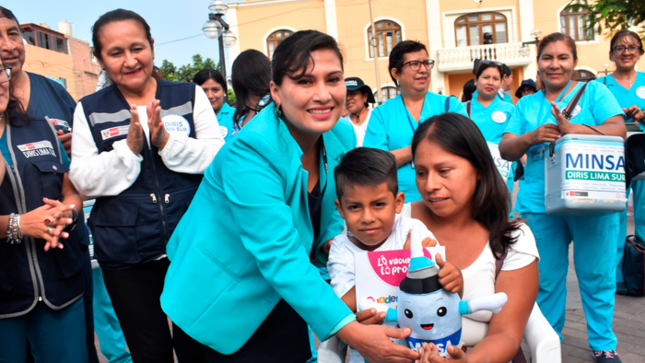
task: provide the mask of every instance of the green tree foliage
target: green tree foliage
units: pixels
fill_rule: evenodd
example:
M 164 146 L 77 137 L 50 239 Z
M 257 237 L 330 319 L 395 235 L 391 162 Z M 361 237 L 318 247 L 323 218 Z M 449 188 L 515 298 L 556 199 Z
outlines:
M 629 29 L 633 27 L 643 40 L 645 40 L 645 0 L 598 0 L 592 3 L 575 0 L 569 3 L 565 9 L 576 12 L 585 10 L 589 12 L 586 29 L 599 29 L 601 34 L 610 37 L 618 31 L 624 29 Z
M 178 68 L 171 62 L 167 60 L 163 60 L 162 65 L 160 68 L 162 74 L 166 80 L 184 82 L 191 82 L 195 74 L 204 69 L 210 68 L 219 70 L 219 64 L 216 64 L 211 58 L 207 58 L 204 61 L 200 54 L 197 54 L 192 57 L 192 63 L 181 66 Z

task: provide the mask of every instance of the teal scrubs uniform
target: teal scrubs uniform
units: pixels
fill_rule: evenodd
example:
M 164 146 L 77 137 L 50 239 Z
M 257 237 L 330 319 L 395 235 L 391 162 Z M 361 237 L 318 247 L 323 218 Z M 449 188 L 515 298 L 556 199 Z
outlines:
M 220 130 L 225 141 L 225 142 L 229 142 L 232 136 L 237 132 L 235 126 L 234 128 L 233 116 L 235 112 L 235 108 L 231 107 L 225 102 L 217 115 L 218 124 L 220 125 Z
M 455 112 L 467 116 L 465 109 L 459 100 L 454 97 L 449 97 L 435 93 L 427 92 L 419 120 L 415 120 L 410 114 L 403 102 L 401 95 L 389 100 L 382 105 L 377 107 L 373 110 L 364 140 L 363 146 L 376 148 L 388 151 L 404 148 L 411 145 L 413 135 L 420 123 L 434 116 L 447 112 Z M 399 190 L 405 194 L 406 202 L 419 201 L 421 197 L 416 187 L 415 174 L 413 163 L 409 162 L 398 167 L 398 176 Z M 446 102 L 449 103 L 446 111 Z
M 608 262 L 605 256 L 614 256 L 619 222 L 617 213 L 588 217 L 545 215 L 544 198 L 545 183 L 543 146 L 547 143 L 529 148 L 524 178 L 520 182 L 520 188 L 515 209 L 520 213 L 535 235 L 536 243 L 541 257 L 539 262 L 540 284 L 537 302 L 546 318 L 560 336 L 565 322 L 566 284 L 569 244 L 575 240 L 574 262 L 586 318 L 589 344 L 593 351 L 614 350 L 617 342 L 612 326 L 614 307 L 615 279 L 615 265 L 612 257 Z M 596 82 L 590 82 L 573 113 L 572 123 L 593 126 L 600 125 L 611 117 L 623 114 L 619 105 L 605 86 Z M 544 123 L 556 124 L 549 102 L 545 99 L 543 91 L 519 99 L 505 132 L 520 135 L 534 130 Z M 583 84 L 579 82 L 564 98 L 561 94 L 556 101 L 561 110 L 568 105 Z
M 512 103 L 505 102 L 496 96 L 493 101 L 485 108 L 475 97 L 470 102 L 470 118 L 478 127 L 487 142 L 493 143 L 498 145 L 502 138 L 506 126 L 510 120 L 514 107 Z M 517 162 L 509 162 L 501 159 L 495 161 L 498 168 L 506 169 L 508 163 L 507 185 L 510 193 L 512 193 Z M 468 109 L 467 102 L 463 105 Z
M 609 90 L 615 97 L 617 101 L 622 108 L 628 108 L 633 105 L 635 105 L 642 109 L 645 109 L 645 72 L 637 72 L 637 76 L 634 83 L 629 90 L 617 83 L 613 76 L 611 75 L 597 79 L 597 81 L 606 85 Z M 641 180 L 632 181 L 629 187 L 633 193 L 633 205 L 635 228 L 635 233 L 641 240 L 645 240 L 645 181 Z M 622 270 L 622 262 L 624 254 L 624 245 L 627 234 L 627 207 L 623 212 L 619 212 L 620 216 L 620 232 L 617 242 L 616 271 L 616 280 L 617 284 L 624 284 L 624 278 Z M 639 124 L 641 130 L 645 130 L 645 120 Z M 634 122 L 633 118 L 625 121 L 628 122 Z M 629 189 L 627 193 L 629 196 Z
M 513 104 L 513 100 L 511 96 L 504 92 L 503 95 L 503 96 L 498 93 L 498 99 L 511 104 L 512 106 Z M 477 90 L 475 90 L 472 96 L 472 98 L 473 100 L 477 98 L 478 93 Z

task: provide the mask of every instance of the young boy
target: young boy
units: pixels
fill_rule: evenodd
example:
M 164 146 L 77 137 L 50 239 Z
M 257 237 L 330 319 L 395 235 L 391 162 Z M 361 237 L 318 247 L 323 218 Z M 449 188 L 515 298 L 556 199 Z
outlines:
M 390 153 L 382 150 L 370 148 L 357 148 L 347 153 L 334 170 L 337 196 L 335 203 L 347 226 L 347 232 L 335 237 L 332 243 L 327 264 L 332 287 L 352 311 L 356 312 L 355 273 L 354 254 L 366 251 L 398 250 L 408 248 L 410 239 L 422 238 L 424 247 L 439 245 L 433 235 L 421 221 L 415 219 L 403 217 L 396 219 L 396 214 L 401 212 L 405 199 L 405 194 L 398 192 L 397 167 L 395 157 Z M 464 281 L 458 268 L 438 257 L 436 261 L 440 268 L 439 281 L 446 290 L 455 293 L 461 293 Z M 366 323 L 381 323 L 385 316 L 385 312 L 375 317 L 368 312 L 357 313 L 357 319 Z M 364 361 L 358 352 L 352 349 L 350 353 L 350 363 Z

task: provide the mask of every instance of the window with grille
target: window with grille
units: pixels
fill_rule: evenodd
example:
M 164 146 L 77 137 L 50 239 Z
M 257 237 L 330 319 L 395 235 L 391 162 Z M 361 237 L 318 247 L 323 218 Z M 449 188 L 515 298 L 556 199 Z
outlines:
M 381 87 L 382 102 L 384 102 L 392 98 L 394 98 L 400 93 L 398 89 L 398 88 L 391 86 Z M 374 97 L 377 98 L 377 92 L 374 92 Z
M 589 25 L 586 17 L 590 11 L 578 8 L 576 12 L 569 9 L 560 12 L 560 31 L 568 35 L 577 41 L 584 41 L 593 40 L 594 36 L 593 28 L 585 29 Z
M 367 38 L 370 51 L 370 58 L 374 58 L 374 46 L 375 44 L 378 51 L 378 57 L 388 57 L 393 47 L 397 44 L 402 41 L 402 37 L 401 26 L 396 22 L 389 20 L 382 20 L 374 23 L 376 40 L 372 39 L 372 27 L 370 26 L 367 31 Z
M 293 31 L 287 30 L 279 30 L 270 34 L 267 40 L 267 54 L 269 58 L 271 58 L 278 44 L 292 34 L 293 34 Z
M 455 31 L 456 47 L 501 43 L 507 43 L 508 39 L 507 18 L 503 14 L 490 12 L 484 13 L 475 13 L 464 15 L 456 19 L 455 24 Z

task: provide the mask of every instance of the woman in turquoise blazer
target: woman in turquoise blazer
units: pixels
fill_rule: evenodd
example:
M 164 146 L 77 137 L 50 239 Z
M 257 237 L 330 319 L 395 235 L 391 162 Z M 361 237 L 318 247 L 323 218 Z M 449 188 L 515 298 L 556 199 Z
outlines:
M 304 362 L 311 356 L 307 323 L 322 341 L 335 334 L 356 348 L 372 362 L 398 361 L 409 362 L 419 357 L 417 353 L 392 343 L 388 337 L 403 336 L 410 332 L 376 325 L 362 325 L 321 277 L 313 262 L 327 259 L 321 251 L 324 243 L 343 231 L 343 222 L 334 207 L 335 189 L 333 170 L 343 154 L 355 146 L 356 139 L 351 127 L 345 123 L 337 123 L 344 104 L 346 89 L 343 81 L 342 57 L 334 39 L 317 31 L 300 31 L 285 39 L 276 49 L 272 63 L 271 95 L 275 102 L 257 115 L 258 120 L 245 126 L 221 151 L 205 173 L 203 181 L 189 209 L 175 231 L 167 247 L 170 266 L 161 300 L 164 312 L 189 335 L 204 344 L 209 362 L 247 361 Z

